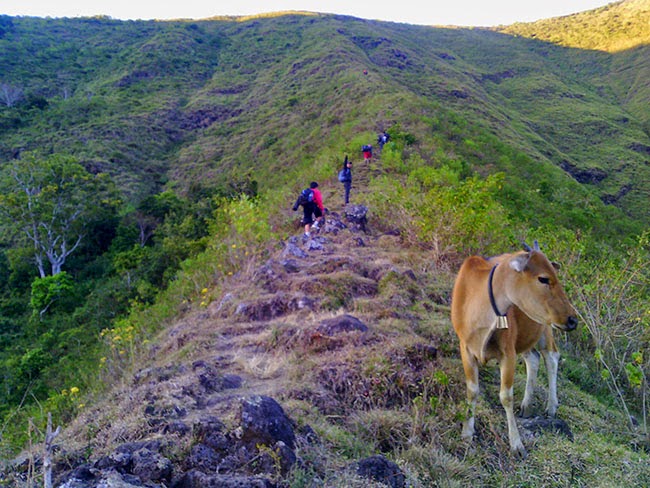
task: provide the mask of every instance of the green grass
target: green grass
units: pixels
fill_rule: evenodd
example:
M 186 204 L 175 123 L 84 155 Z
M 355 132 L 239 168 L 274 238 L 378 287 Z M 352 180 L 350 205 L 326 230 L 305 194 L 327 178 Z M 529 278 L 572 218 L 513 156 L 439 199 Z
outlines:
M 118 331 L 136 325 L 146 340 L 205 298 L 202 289 L 217 297 L 226 278 L 264 260 L 282 240 L 295 233 L 290 207 L 298 190 L 316 179 L 332 203 L 341 191 L 335 176 L 345 153 L 356 163 L 355 201 L 370 205 L 370 224 L 377 233 L 400 231 L 395 243 L 386 235 L 383 242 L 412 267 L 419 281 L 388 272 L 376 289 L 347 272 L 321 279 L 328 311 L 353 306 L 356 313 L 378 312 L 382 333 L 408 336 L 397 350 L 415 336 L 438 343 L 451 387 L 426 395 L 380 383 L 399 405 L 393 410 L 380 403 L 354 413 L 346 424 L 332 424 L 312 413 L 307 417 L 332 448 L 324 453 L 327 469 L 342 466 L 353 457 L 383 449 L 408 472 L 413 486 L 543 486 L 595 486 L 647 484 L 647 454 L 629 448 L 629 434 L 613 433 L 606 425 L 622 420 L 611 403 L 596 401 L 612 397 L 592 382 L 598 368 L 582 365 L 573 355 L 567 360 L 564 415 L 575 430 L 576 443 L 548 437 L 538 441 L 527 464 L 514 461 L 502 450 L 503 416 L 494 392 L 487 393 L 479 449 L 467 451 L 458 441 L 458 405 L 463 395 L 457 356 L 447 318 L 452 276 L 460 258 L 470 252 L 501 252 L 518 246 L 521 238 L 542 240 L 561 258 L 574 258 L 580 251 L 609 255 L 611 242 L 627 241 L 649 225 L 648 122 L 647 47 L 620 52 L 622 25 L 609 23 L 622 5 L 598 10 L 579 24 L 568 19 L 500 30 L 428 28 L 331 16 L 283 15 L 275 17 L 187 22 L 122 22 L 104 18 L 62 19 L 0 18 L 0 82 L 20 87 L 27 97 L 15 107 L 0 107 L 0 157 L 7 162 L 19 148 L 72 153 L 88 168 L 109 173 L 131 207 L 166 188 L 190 198 L 203 191 L 221 195 L 256 194 L 254 201 L 232 202 L 216 214 L 206 247 L 184 242 L 179 255 L 188 256 L 175 276 L 165 275 L 166 289 L 140 282 L 142 301 L 133 300 L 129 313 L 111 324 Z M 28 266 L 14 256 L 2 288 L 3 344 L 14 344 L 15 324 L 22 324 L 19 284 L 29 283 Z M 79 277 L 97 273 L 96 309 L 132 286 L 123 276 L 112 275 L 112 255 L 77 270 Z M 374 372 L 394 379 L 399 362 L 380 357 L 391 348 L 369 354 L 357 379 L 365 382 Z M 361 172 L 360 147 L 386 128 L 393 137 L 382 156 Z M 103 311 L 81 310 L 69 320 L 70 334 Z M 579 184 L 563 167 L 577 174 L 605 174 L 601 180 Z M 649 33 L 640 16 L 630 33 L 643 40 Z M 296 486 L 320 472 L 317 466 L 294 477 Z M 394 316 L 418 314 L 427 319 L 414 324 Z M 606 52 L 595 52 L 605 33 L 611 36 Z M 8 364 L 30 359 L 6 350 Z M 135 350 L 119 371 L 128 371 L 140 353 Z M 53 399 L 71 385 L 50 384 Z M 241 256 L 255 244 L 254 259 Z M 96 282 L 83 281 L 82 289 L 91 290 Z M 352 291 L 367 293 L 353 301 Z M 387 392 L 376 390 L 374 402 Z

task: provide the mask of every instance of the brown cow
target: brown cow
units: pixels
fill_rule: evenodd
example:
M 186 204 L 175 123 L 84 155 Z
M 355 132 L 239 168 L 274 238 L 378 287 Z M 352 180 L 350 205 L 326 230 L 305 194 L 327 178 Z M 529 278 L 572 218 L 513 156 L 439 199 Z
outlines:
M 570 303 L 558 278 L 555 268 L 535 243 L 535 248 L 510 254 L 505 254 L 491 261 L 480 256 L 472 256 L 466 259 L 460 269 L 453 289 L 451 317 L 454 328 L 460 340 L 460 351 L 466 378 L 469 413 L 463 426 L 462 437 L 470 441 L 474 434 L 475 408 L 479 390 L 478 379 L 478 367 L 495 358 L 500 364 L 501 378 L 500 399 L 507 416 L 510 448 L 513 452 L 525 456 L 526 452 L 520 437 L 513 410 L 513 387 L 516 358 L 517 354 L 530 352 L 544 335 L 545 327 L 553 326 L 562 330 L 572 330 L 576 328 L 577 322 L 575 311 Z M 531 320 L 522 320 L 518 312 L 522 312 Z
M 553 336 L 552 327 L 543 326 L 543 333 L 534 348 L 522 354 L 526 367 L 527 377 L 524 396 L 520 408 L 520 416 L 529 418 L 532 414 L 532 402 L 539 368 L 540 354 L 543 358 L 547 371 L 548 390 L 547 395 L 546 414 L 553 419 L 556 415 L 559 403 L 557 393 L 557 377 L 560 355 Z M 515 315 L 508 320 L 515 320 L 520 328 L 533 329 L 542 325 L 533 321 L 514 304 L 508 312 Z M 488 258 L 491 263 L 499 263 L 507 254 Z M 559 271 L 560 266 L 557 262 L 550 263 Z M 531 250 L 528 246 L 524 245 L 527 251 Z

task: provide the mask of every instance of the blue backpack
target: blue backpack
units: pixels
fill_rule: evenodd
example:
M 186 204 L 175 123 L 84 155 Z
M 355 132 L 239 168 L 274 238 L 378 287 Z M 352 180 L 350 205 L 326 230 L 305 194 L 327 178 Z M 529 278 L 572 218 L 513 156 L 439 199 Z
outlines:
M 298 205 L 302 205 L 303 206 L 307 204 L 308 203 L 313 202 L 314 198 L 314 194 L 312 190 L 313 189 L 307 188 L 303 190 L 299 196 L 298 201 Z

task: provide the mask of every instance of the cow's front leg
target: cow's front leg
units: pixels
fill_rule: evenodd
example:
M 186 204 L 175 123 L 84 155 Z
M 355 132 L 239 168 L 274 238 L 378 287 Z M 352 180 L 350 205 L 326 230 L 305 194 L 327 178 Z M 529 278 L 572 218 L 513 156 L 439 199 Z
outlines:
M 467 349 L 463 344 L 460 349 L 466 379 L 467 395 L 467 410 L 465 419 L 463 423 L 462 435 L 462 439 L 468 441 L 472 440 L 475 430 L 475 410 L 479 392 L 478 373 L 478 365 L 476 359 Z
M 526 451 L 521 440 L 515 417 L 514 410 L 513 386 L 516 357 L 514 353 L 506 354 L 501 361 L 500 367 L 501 375 L 501 381 L 500 398 L 502 405 L 505 410 L 507 418 L 509 440 L 511 451 L 516 454 L 522 457 L 526 456 Z
M 557 377 L 560 353 L 556 351 L 548 351 L 544 353 L 544 360 L 547 368 L 548 384 L 548 395 L 546 411 L 547 415 L 552 418 L 556 416 L 559 403 L 557 393 Z
M 538 351 L 532 350 L 523 354 L 523 358 L 525 362 L 527 375 L 524 397 L 520 407 L 520 415 L 523 417 L 530 417 L 532 414 L 532 405 L 540 361 Z

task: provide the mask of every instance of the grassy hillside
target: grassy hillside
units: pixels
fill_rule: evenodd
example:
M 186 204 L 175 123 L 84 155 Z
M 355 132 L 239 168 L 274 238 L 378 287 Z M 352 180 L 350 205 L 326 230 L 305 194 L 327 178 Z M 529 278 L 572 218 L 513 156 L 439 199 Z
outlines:
M 237 397 L 267 393 L 279 401 L 304 434 L 297 452 L 301 462 L 291 473 L 273 471 L 274 453 L 265 452 L 232 473 L 264 475 L 280 486 L 368 486 L 345 471 L 350 464 L 379 451 L 398 463 L 412 486 L 647 486 L 647 411 L 648 254 L 650 143 L 646 106 L 647 47 L 623 43 L 626 25 L 637 40 L 648 34 L 646 2 L 628 1 L 581 15 L 597 38 L 626 49 L 576 45 L 538 34 L 544 23 L 493 30 L 419 27 L 330 15 L 290 13 L 258 17 L 165 22 L 121 22 L 106 18 L 70 19 L 0 18 L 0 134 L 0 183 L 8 187 L 16 162 L 69 153 L 92 175 L 107 174 L 119 193 L 108 196 L 104 213 L 96 213 L 80 251 L 65 265 L 72 282 L 50 302 L 35 272 L 28 245 L 16 239 L 12 222 L 3 221 L 0 260 L 0 366 L 4 379 L 0 452 L 7 459 L 26 443 L 41 440 L 27 425 L 41 425 L 48 410 L 66 427 L 56 471 L 61 477 L 134 441 L 164 441 L 160 455 L 172 460 L 176 474 L 187 468 L 201 439 L 185 429 L 219 416 L 232 442 L 238 436 Z M 561 417 L 573 432 L 574 441 L 552 433 L 532 434 L 524 440 L 532 453 L 527 463 L 512 459 L 502 441 L 505 426 L 494 386 L 499 373 L 487 369 L 477 449 L 464 447 L 459 438 L 463 391 L 460 363 L 448 316 L 453 274 L 466 254 L 513 251 L 523 240 L 539 239 L 551 257 L 563 263 L 568 292 L 580 312 L 581 329 L 562 341 Z M 370 208 L 366 234 L 333 225 L 322 233 L 323 250 L 294 240 L 300 229 L 292 205 L 299 189 L 318 179 L 328 208 L 345 219 L 336 172 L 347 153 L 355 163 L 354 201 Z M 347 312 L 370 326 L 368 334 L 324 335 L 318 326 Z M 30 455 L 0 472 L 2 482 L 33 476 L 39 461 Z M 361 162 L 360 148 L 386 129 L 392 139 L 369 165 Z M 568 18 L 552 34 L 568 39 L 584 27 Z M 607 35 L 617 8 L 630 12 L 628 23 Z M 239 391 L 219 390 L 226 374 L 240 377 Z M 310 445 L 307 426 L 317 434 L 319 443 Z M 202 367 L 217 375 L 206 380 Z
M 532 177 L 528 187 L 557 186 L 531 169 L 560 167 L 560 186 L 573 186 L 572 177 L 600 199 L 647 224 L 647 131 L 644 127 L 643 93 L 633 93 L 630 103 L 622 105 L 611 87 L 630 85 L 644 70 L 644 56 L 624 60 L 625 73 L 612 68 L 621 56 L 579 50 L 478 29 L 435 29 L 330 16 L 286 15 L 273 18 L 175 23 L 116 22 L 108 19 L 58 20 L 10 19 L 2 40 L 5 66 L 11 66 L 1 82 L 22 88 L 26 97 L 41 103 L 3 110 L 2 153 L 8 158 L 22 147 L 72 151 L 94 168 L 109 172 L 133 200 L 169 181 L 182 190 L 198 178 L 207 185 L 221 185 L 247 178 L 252 173 L 271 187 L 289 182 L 296 175 L 278 169 L 313 162 L 317 154 L 335 161 L 346 151 L 358 156 L 356 136 L 369 140 L 379 130 L 399 123 L 415 136 L 416 147 L 426 164 L 435 164 L 435 151 L 445 143 L 463 152 L 465 142 L 484 137 L 531 160 L 523 169 L 499 148 L 488 154 L 475 154 L 470 162 L 474 169 L 492 165 L 518 181 Z M 529 194 L 537 211 L 547 206 Z M 596 202 L 600 213 L 609 211 Z M 471 147 L 462 157 L 471 156 Z
M 650 95 L 650 73 L 648 63 L 648 52 L 650 41 L 650 34 L 647 27 L 650 22 L 650 3 L 646 0 L 627 0 L 612 3 L 597 10 L 525 24 L 514 24 L 499 30 L 505 33 L 540 40 L 580 50 L 598 51 L 611 54 L 611 56 L 600 56 L 600 59 L 606 59 L 607 70 L 596 76 L 595 80 L 603 93 L 607 93 L 615 98 L 621 106 L 643 124 L 642 128 L 646 134 L 650 131 L 648 112 L 642 107 Z M 634 75 L 629 77 L 628 66 L 636 66 Z
M 593 10 L 560 17 L 543 20 L 532 23 L 516 23 L 499 29 L 499 31 L 547 41 L 564 46 L 578 48 L 585 50 L 597 50 L 613 53 L 627 51 L 650 44 L 650 34 L 647 28 L 650 11 L 650 3 L 646 0 L 623 0 L 613 2 L 603 7 Z
M 283 487 L 350 487 L 385 486 L 355 475 L 355 462 L 378 453 L 397 463 L 407 483 L 387 486 L 437 487 L 552 486 L 645 486 L 650 479 L 646 437 L 626 430 L 626 416 L 593 383 L 588 385 L 588 358 L 580 358 L 578 333 L 558 336 L 563 358 L 559 379 L 560 417 L 568 429 L 555 431 L 522 426 L 522 435 L 530 454 L 525 461 L 509 454 L 505 416 L 498 397 L 499 372 L 494 363 L 482 370 L 475 444 L 467 445 L 460 438 L 460 425 L 465 407 L 464 376 L 455 337 L 449 323 L 449 296 L 455 265 L 431 262 L 431 252 L 405 246 L 401 238 L 369 227 L 366 233 L 342 227 L 346 221 L 337 211 L 314 240 L 318 247 L 301 246 L 294 236 L 255 259 L 246 257 L 235 275 L 218 279 L 209 270 L 196 269 L 191 279 L 209 285 L 202 291 L 187 292 L 189 304 L 141 352 L 133 375 L 83 409 L 60 441 L 67 449 L 59 471 L 62 480 L 70 470 L 66 465 L 92 464 L 131 442 L 161 442 L 160 455 L 173 460 L 176 483 L 192 465 L 193 451 L 202 453 L 201 472 L 215 474 L 208 466 L 218 448 L 206 441 L 199 427 L 217 418 L 224 423 L 223 434 L 233 440 L 240 426 L 241 399 L 264 394 L 277 400 L 295 424 L 297 462 L 289 473 L 282 474 L 280 450 L 272 466 L 265 465 L 263 448 L 254 462 L 235 468 L 225 461 L 220 470 L 225 487 L 228 474 L 261 476 Z M 119 339 L 103 374 L 109 377 L 128 363 L 117 360 L 117 350 L 129 343 Z M 546 389 L 545 373 L 541 373 L 535 397 L 535 415 L 542 415 Z M 516 402 L 522 399 L 525 376 L 523 363 L 517 368 Z M 226 243 L 243 251 L 248 240 L 232 236 Z M 332 188 L 324 193 L 329 202 L 341 195 Z M 111 337 L 123 336 L 126 330 L 115 330 Z M 359 178 L 370 168 L 355 169 Z M 297 255 L 296 245 L 305 252 Z

